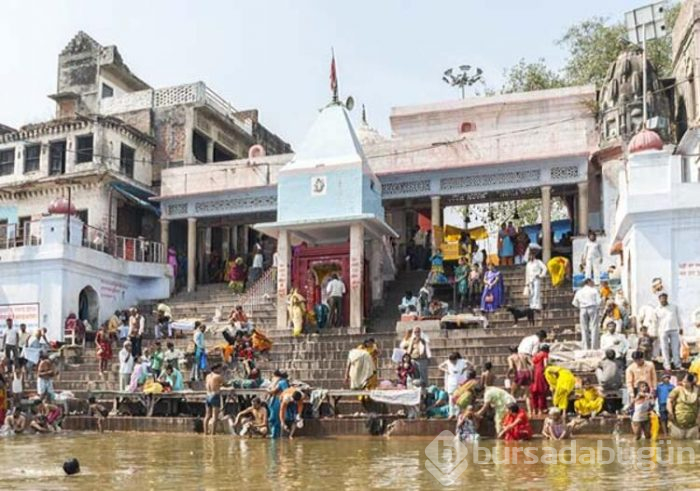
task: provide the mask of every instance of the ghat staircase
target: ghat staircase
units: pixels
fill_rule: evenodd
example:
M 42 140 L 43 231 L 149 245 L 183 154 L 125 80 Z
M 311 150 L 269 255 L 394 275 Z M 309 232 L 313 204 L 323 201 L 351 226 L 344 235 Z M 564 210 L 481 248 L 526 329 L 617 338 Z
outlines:
M 304 380 L 314 386 L 332 389 L 342 388 L 348 350 L 358 345 L 367 337 L 373 337 L 381 349 L 379 372 L 380 379 L 395 380 L 395 366 L 390 359 L 392 351 L 400 342 L 401 334 L 396 332 L 397 308 L 400 298 L 407 289 L 417 291 L 427 275 L 427 272 L 402 272 L 389 287 L 384 308 L 374 311 L 366 334 L 348 334 L 345 329 L 326 329 L 319 335 L 304 335 L 296 338 L 288 331 L 275 330 L 275 306 L 271 297 L 263 293 L 253 300 L 248 297 L 233 295 L 224 284 L 200 287 L 197 292 L 175 296 L 168 301 L 176 318 L 189 317 L 203 317 L 208 324 L 217 309 L 221 309 L 224 324 L 229 311 L 237 304 L 243 303 L 256 326 L 272 338 L 274 345 L 268 357 L 258 362 L 264 376 L 269 376 L 275 368 L 287 370 L 292 379 Z M 572 340 L 579 312 L 571 306 L 572 291 L 569 283 L 554 289 L 547 279 L 543 290 L 545 310 L 537 318 L 533 328 L 523 318 L 515 328 L 511 314 L 503 309 L 489 316 L 489 329 L 475 328 L 443 331 L 439 334 L 431 334 L 430 382 L 442 386 L 443 378 L 436 366 L 456 350 L 480 370 L 486 361 L 491 361 L 498 378 L 505 374 L 508 348 L 519 343 L 522 338 L 543 328 L 558 340 Z M 112 389 L 118 386 L 118 365 L 115 361 L 104 382 L 99 377 L 94 347 L 88 347 L 82 364 L 65 366 L 55 384 L 58 390 L 73 390 L 78 395 L 90 389 Z M 524 307 L 527 300 L 521 296 L 524 285 L 524 267 L 511 267 L 501 269 L 504 278 L 506 303 L 518 307 Z M 221 335 L 209 333 L 206 341 L 210 347 L 222 341 Z M 190 340 L 190 335 L 175 341 L 178 348 L 184 350 Z M 144 340 L 144 347 L 150 345 L 150 340 Z

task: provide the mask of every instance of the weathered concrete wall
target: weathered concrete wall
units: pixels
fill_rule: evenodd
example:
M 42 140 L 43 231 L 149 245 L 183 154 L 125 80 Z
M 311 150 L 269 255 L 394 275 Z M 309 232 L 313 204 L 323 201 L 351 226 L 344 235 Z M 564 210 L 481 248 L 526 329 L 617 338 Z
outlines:
M 186 157 L 187 138 L 190 138 L 188 124 L 188 117 L 191 118 L 192 108 L 188 106 L 182 105 L 177 106 L 158 108 L 154 110 L 153 119 L 153 126 L 154 136 L 157 142 L 153 157 L 154 166 L 153 171 L 153 178 L 157 180 L 163 167 L 166 162 L 173 164 L 184 164 Z

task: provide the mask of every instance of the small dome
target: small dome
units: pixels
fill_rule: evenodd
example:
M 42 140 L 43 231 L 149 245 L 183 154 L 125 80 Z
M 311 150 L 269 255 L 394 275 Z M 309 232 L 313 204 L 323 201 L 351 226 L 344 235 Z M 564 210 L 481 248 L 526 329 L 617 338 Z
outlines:
M 49 206 L 48 211 L 51 214 L 70 214 L 72 215 L 76 213 L 76 209 L 73 203 L 69 203 L 67 199 L 63 197 L 59 197 L 54 199 Z
M 356 132 L 358 139 L 363 147 L 367 145 L 371 145 L 382 142 L 386 141 L 386 138 L 383 136 L 375 129 L 365 122 L 362 122 L 358 128 Z
M 628 145 L 628 150 L 629 154 L 652 150 L 656 150 L 659 151 L 663 149 L 663 142 L 660 136 L 655 132 L 647 129 L 643 129 L 631 139 Z

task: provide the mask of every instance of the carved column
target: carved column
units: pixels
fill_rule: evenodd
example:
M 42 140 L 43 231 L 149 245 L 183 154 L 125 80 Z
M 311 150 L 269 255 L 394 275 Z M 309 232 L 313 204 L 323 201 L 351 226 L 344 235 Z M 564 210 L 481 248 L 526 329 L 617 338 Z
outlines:
M 289 291 L 289 268 L 291 252 L 288 230 L 280 230 L 277 242 L 278 263 L 277 270 L 277 329 L 283 330 L 287 328 L 288 321 L 287 306 L 287 298 Z
M 169 246 L 169 219 L 160 218 L 160 225 L 161 229 L 160 234 L 160 240 L 163 245 L 164 249 L 164 253 L 167 257 L 167 250 Z
M 542 199 L 541 213 L 542 215 L 542 260 L 546 263 L 551 258 L 552 246 L 551 221 L 551 186 L 547 185 L 541 187 Z
M 196 224 L 198 219 L 191 217 L 187 219 L 188 224 L 187 235 L 187 291 L 192 293 L 195 289 L 196 255 L 197 229 Z
M 361 223 L 351 224 L 350 233 L 350 283 L 349 287 L 350 301 L 350 328 L 361 328 L 363 317 L 363 278 L 364 256 L 364 228 Z
M 441 200 L 440 196 L 431 196 L 431 218 L 432 232 L 431 236 L 432 238 L 431 242 L 433 255 L 437 252 L 438 246 L 434 232 L 436 227 L 440 227 L 441 225 L 442 212 L 441 207 Z
M 588 182 L 586 181 L 578 183 L 578 214 L 577 219 L 578 225 L 577 229 L 578 235 L 586 235 L 588 231 L 588 218 L 589 214 L 588 191 Z

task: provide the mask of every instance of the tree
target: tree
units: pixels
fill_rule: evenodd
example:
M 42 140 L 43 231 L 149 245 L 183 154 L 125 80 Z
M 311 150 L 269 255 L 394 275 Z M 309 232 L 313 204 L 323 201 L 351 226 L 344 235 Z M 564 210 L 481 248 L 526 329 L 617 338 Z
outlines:
M 557 88 L 565 86 L 565 82 L 559 74 L 547 67 L 544 58 L 540 58 L 534 62 L 526 62 L 524 58 L 504 73 L 506 79 L 503 87 L 501 91 L 503 93 L 526 92 L 530 91 Z
M 600 17 L 592 17 L 570 27 L 557 43 L 568 51 L 568 57 L 564 70 L 564 74 L 567 85 L 595 84 L 599 88 L 602 84 L 609 67 L 616 59 L 622 51 L 629 48 L 626 29 L 622 22 L 610 24 L 607 18 Z M 648 58 L 656 68 L 657 72 L 660 76 L 665 76 L 670 73 L 672 66 L 671 40 L 669 35 L 661 39 L 649 41 L 647 45 Z M 676 3 L 665 12 L 667 33 L 671 31 L 680 10 L 680 4 Z
M 494 232 L 500 228 L 501 223 L 512 221 L 517 225 L 529 225 L 536 224 L 541 222 L 540 210 L 541 210 L 541 200 L 536 198 L 534 199 L 524 199 L 516 201 L 501 201 L 488 204 L 482 203 L 469 206 L 470 223 L 477 223 L 484 224 L 490 232 Z M 562 200 L 558 198 L 553 198 L 552 203 L 552 208 L 551 219 L 556 220 L 568 218 L 568 214 L 566 206 Z M 467 207 L 463 207 L 461 211 L 463 217 L 466 213 Z M 519 218 L 514 218 L 516 206 Z

